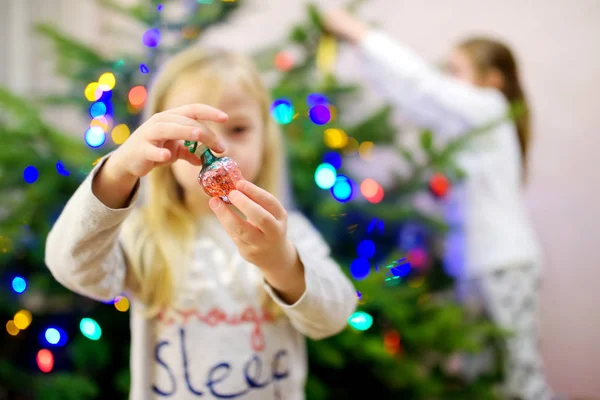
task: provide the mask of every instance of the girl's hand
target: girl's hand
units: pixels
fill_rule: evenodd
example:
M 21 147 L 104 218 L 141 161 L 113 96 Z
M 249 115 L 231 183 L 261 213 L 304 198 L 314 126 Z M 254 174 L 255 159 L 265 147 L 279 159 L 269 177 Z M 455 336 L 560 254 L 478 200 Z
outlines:
M 270 272 L 294 264 L 297 258 L 295 247 L 289 241 L 286 236 L 287 226 L 287 212 L 281 203 L 270 193 L 247 181 L 243 180 L 236 183 L 236 188 L 228 196 L 232 204 L 245 216 L 246 220 L 240 217 L 219 198 L 211 198 L 209 204 L 227 233 L 236 245 L 244 259 L 260 268 L 264 272 Z
M 155 114 L 146 121 L 111 155 L 105 166 L 111 177 L 138 178 L 147 175 L 154 167 L 171 164 L 178 159 L 184 159 L 195 165 L 201 165 L 201 160 L 196 156 L 190 153 L 183 143 L 184 140 L 201 142 L 220 154 L 225 150 L 224 146 L 213 132 L 208 129 L 201 121 L 225 122 L 229 116 L 223 112 L 210 106 L 199 104 L 191 104 Z
M 368 27 L 364 24 L 355 18 L 346 11 L 342 9 L 336 9 L 325 12 L 322 21 L 326 29 L 333 35 L 341 39 L 346 40 L 354 44 L 359 43 L 366 35 L 368 31 Z

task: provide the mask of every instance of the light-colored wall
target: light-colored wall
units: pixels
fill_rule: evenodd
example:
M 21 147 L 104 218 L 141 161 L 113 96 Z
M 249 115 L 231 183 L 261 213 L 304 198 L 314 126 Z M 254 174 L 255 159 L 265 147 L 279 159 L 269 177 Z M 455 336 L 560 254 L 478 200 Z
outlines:
M 524 80 L 534 111 L 536 136 L 532 154 L 530 179 L 527 198 L 545 249 L 547 258 L 542 303 L 543 352 L 550 380 L 557 390 L 570 395 L 600 399 L 600 311 L 600 282 L 596 271 L 600 264 L 600 255 L 593 250 L 600 237 L 600 211 L 597 207 L 600 177 L 594 155 L 600 144 L 600 121 L 597 94 L 600 84 L 600 0 L 511 0 L 499 1 L 461 0 L 370 0 L 361 10 L 361 15 L 379 23 L 392 36 L 411 46 L 432 62 L 439 60 L 456 40 L 471 33 L 497 34 L 512 46 L 520 59 Z M 92 0 L 53 0 L 50 8 L 43 6 L 44 0 L 2 0 L 8 3 L 11 17 L 2 23 L 1 35 L 9 35 L 9 46 L 0 50 L 9 56 L 0 69 L 0 82 L 24 92 L 47 89 L 52 70 L 44 52 L 24 51 L 32 41 L 19 25 L 35 18 L 50 18 L 62 24 L 65 29 L 107 49 L 119 44 L 117 40 L 107 41 L 100 31 L 100 22 L 106 24 L 111 18 L 94 6 Z M 288 34 L 291 23 L 304 18 L 304 0 L 247 0 L 244 9 L 227 25 L 207 33 L 204 42 L 242 50 L 249 50 L 269 43 Z M 337 65 L 344 79 L 360 78 L 359 69 L 355 67 L 356 58 L 344 49 Z M 74 117 L 66 124 L 73 132 L 83 132 L 80 119 Z M 22 8 L 37 10 L 37 15 L 22 15 Z M 321 0 L 320 4 L 330 6 L 340 2 L 336 0 Z M 374 105 L 373 94 L 368 93 L 367 107 Z

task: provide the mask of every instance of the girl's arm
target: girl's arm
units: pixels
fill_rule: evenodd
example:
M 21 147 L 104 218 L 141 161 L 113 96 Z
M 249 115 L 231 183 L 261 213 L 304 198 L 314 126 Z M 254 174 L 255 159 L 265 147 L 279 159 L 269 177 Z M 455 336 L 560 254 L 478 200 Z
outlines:
M 508 110 L 508 106 L 502 94 L 497 90 L 474 86 L 445 75 L 429 64 L 409 49 L 380 32 L 369 31 L 357 44 L 367 61 L 369 74 L 388 99 L 396 105 L 404 116 L 416 124 L 434 131 L 439 134 L 452 136 L 465 133 L 474 128 L 490 122 L 505 115 Z
M 288 235 L 295 246 L 304 269 L 305 291 L 295 303 L 290 305 L 283 301 L 269 285 L 265 283 L 265 288 L 274 300 L 283 310 L 290 319 L 293 326 L 304 335 L 316 340 L 325 338 L 338 333 L 346 327 L 348 319 L 355 310 L 357 302 L 356 292 L 351 282 L 341 270 L 337 263 L 330 257 L 330 250 L 320 234 L 304 216 L 298 213 L 290 213 L 288 220 Z
M 122 293 L 125 289 L 127 277 L 126 259 L 119 240 L 119 236 L 121 224 L 131 213 L 136 199 L 139 185 L 135 180 L 127 189 L 127 184 L 116 182 L 111 185 L 111 178 L 105 167 L 110 157 L 105 157 L 93 170 L 80 186 L 68 202 L 48 235 L 46 243 L 45 261 L 55 279 L 69 289 L 79 294 L 98 300 L 109 300 Z M 111 208 L 100 201 L 96 194 L 111 192 L 109 200 L 124 207 L 120 208 Z M 95 190 L 98 185 L 102 188 L 100 192 Z
M 335 10 L 326 14 L 324 21 L 327 29 L 335 35 L 344 39 L 357 46 L 366 59 L 369 74 L 386 97 L 397 106 L 401 114 L 411 122 L 432 130 L 441 135 L 455 135 L 463 133 L 504 116 L 508 110 L 508 105 L 500 92 L 494 89 L 478 87 L 445 75 L 408 48 L 379 31 L 370 30 L 367 26 L 342 10 Z

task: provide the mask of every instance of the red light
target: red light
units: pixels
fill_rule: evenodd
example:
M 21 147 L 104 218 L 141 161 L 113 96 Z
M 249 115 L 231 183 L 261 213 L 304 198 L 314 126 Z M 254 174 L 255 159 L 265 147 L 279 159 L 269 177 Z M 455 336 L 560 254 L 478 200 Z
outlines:
M 41 371 L 46 373 L 50 372 L 53 368 L 54 363 L 54 359 L 53 355 L 50 351 L 46 349 L 41 349 L 37 354 L 36 360 L 39 367 Z

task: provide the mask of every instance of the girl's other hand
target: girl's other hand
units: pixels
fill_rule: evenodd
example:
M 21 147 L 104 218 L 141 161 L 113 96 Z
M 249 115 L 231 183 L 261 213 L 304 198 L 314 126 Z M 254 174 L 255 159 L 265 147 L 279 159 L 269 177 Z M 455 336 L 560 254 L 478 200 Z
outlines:
M 333 9 L 324 13 L 322 21 L 326 29 L 333 35 L 341 39 L 346 40 L 354 44 L 359 43 L 366 35 L 368 31 L 368 27 L 360 21 L 351 15 L 346 11 L 342 9 Z
M 184 159 L 195 165 L 201 165 L 202 161 L 184 146 L 183 141 L 195 141 L 202 142 L 217 153 L 221 153 L 225 151 L 224 145 L 218 138 L 215 133 L 208 129 L 201 121 L 209 121 L 221 123 L 226 121 L 228 117 L 225 113 L 215 108 L 201 104 L 190 104 L 155 114 L 140 126 L 111 156 L 104 167 L 106 173 L 114 178 L 138 178 L 147 175 L 154 167 L 171 164 L 178 159 Z

